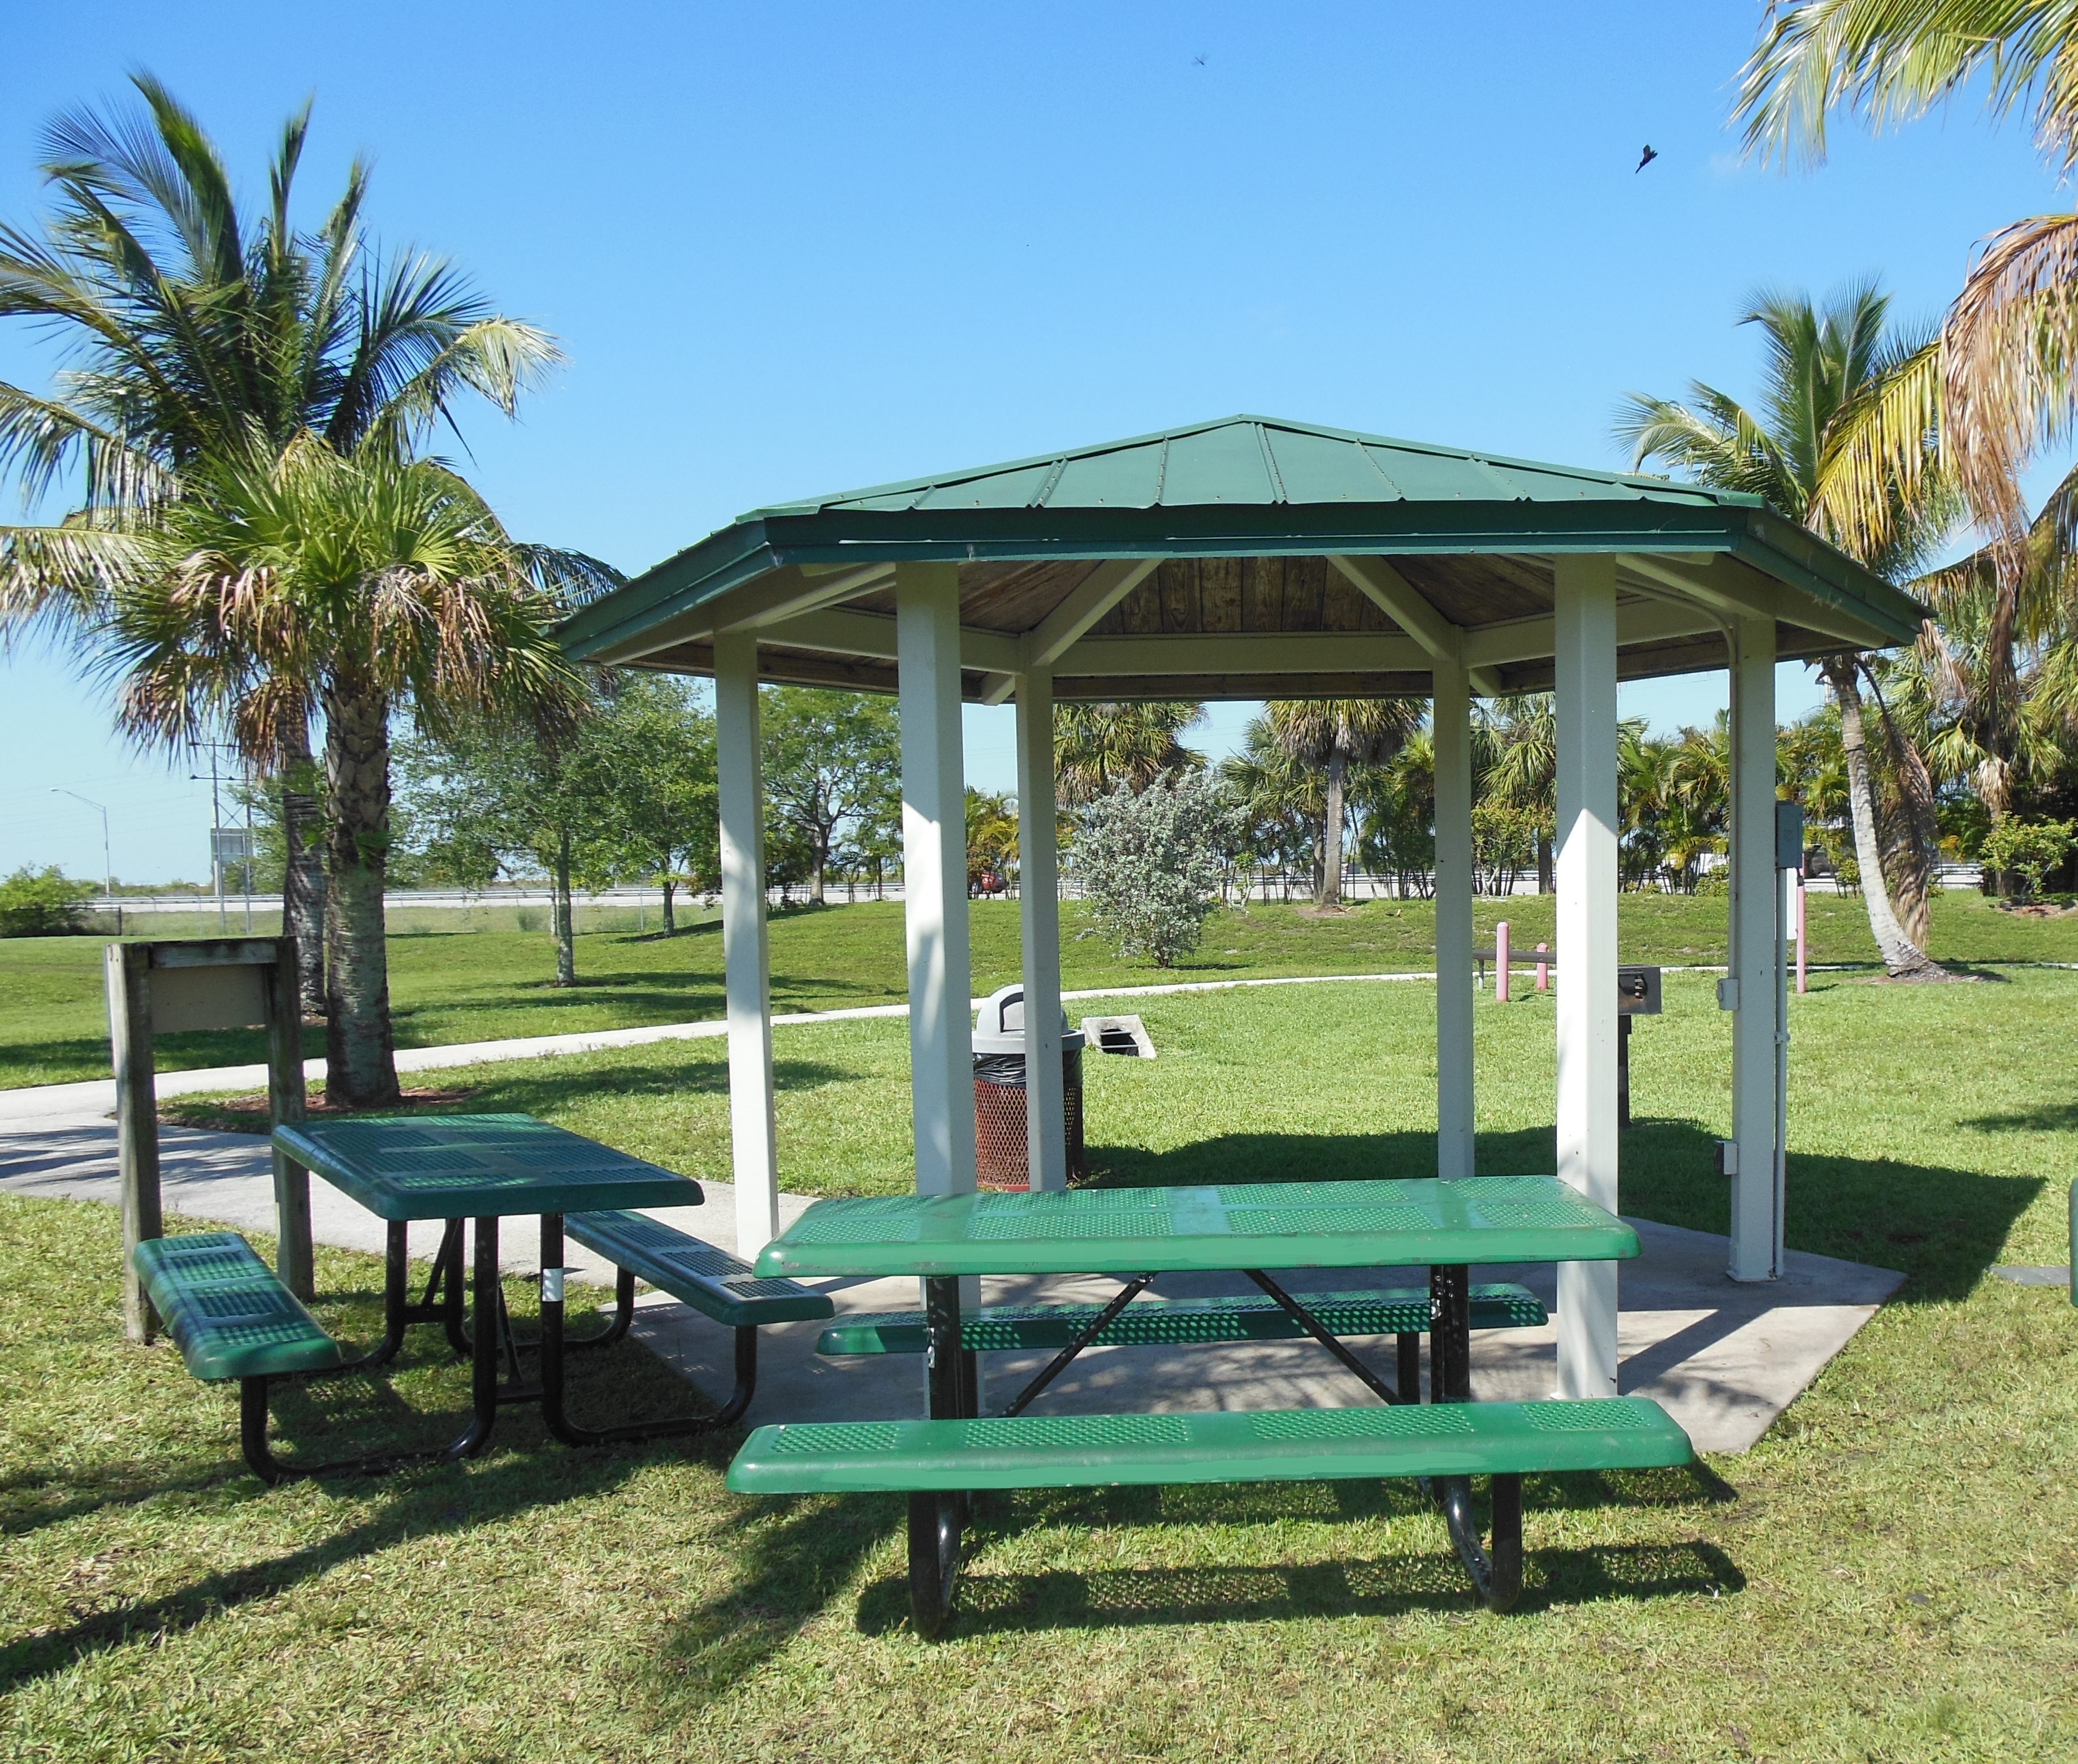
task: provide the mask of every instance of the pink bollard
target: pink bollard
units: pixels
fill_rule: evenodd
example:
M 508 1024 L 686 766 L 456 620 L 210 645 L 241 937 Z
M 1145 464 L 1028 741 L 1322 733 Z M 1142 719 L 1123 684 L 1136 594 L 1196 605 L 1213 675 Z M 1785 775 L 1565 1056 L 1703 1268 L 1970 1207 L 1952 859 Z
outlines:
M 1535 989 L 1541 992 L 1550 989 L 1550 965 L 1548 961 L 1538 960 L 1535 971 Z M 1536 951 L 1541 956 L 1549 955 L 1549 946 L 1542 942 L 1536 945 Z
M 1801 996 L 1807 992 L 1806 968 L 1807 943 L 1806 892 L 1803 876 L 1799 873 L 1796 883 L 1796 993 Z
M 1496 929 L 1496 1002 L 1506 1003 L 1510 1001 L 1510 968 L 1511 959 L 1510 933 L 1508 922 L 1498 922 Z

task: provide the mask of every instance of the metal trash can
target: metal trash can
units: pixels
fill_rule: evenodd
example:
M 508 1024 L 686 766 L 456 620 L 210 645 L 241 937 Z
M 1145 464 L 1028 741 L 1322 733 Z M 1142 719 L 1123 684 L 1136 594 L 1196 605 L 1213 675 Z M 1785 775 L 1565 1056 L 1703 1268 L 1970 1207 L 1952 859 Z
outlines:
M 1016 984 L 999 989 L 984 1001 L 972 1039 L 978 1181 L 983 1189 L 1021 1191 L 1029 1187 L 1029 1177 L 1022 986 Z M 1062 1039 L 1065 1135 L 1070 1181 L 1083 1181 L 1088 1174 L 1084 1148 L 1082 1056 L 1085 1038 L 1081 1031 L 1069 1028 L 1063 1013 Z

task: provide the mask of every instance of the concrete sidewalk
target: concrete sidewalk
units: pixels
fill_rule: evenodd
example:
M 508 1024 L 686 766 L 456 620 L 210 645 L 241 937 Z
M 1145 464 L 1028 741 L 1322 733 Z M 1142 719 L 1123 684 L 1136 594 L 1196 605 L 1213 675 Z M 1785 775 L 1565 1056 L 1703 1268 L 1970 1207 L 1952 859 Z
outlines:
M 1747 1450 L 1902 1281 L 1895 1272 L 1792 1252 L 1785 1279 L 1767 1285 L 1737 1285 L 1725 1277 L 1725 1239 L 1635 1219 L 1645 1253 L 1621 1269 L 1621 1387 L 1660 1399 L 1705 1451 Z M 1371 1398 L 1315 1344 L 1296 1342 L 1215 1347 L 1090 1349 L 1054 1384 L 1045 1404 L 1066 1411 L 1235 1409 L 1341 1405 Z M 88 1098 L 81 1085 L 0 1094 L 0 1187 L 17 1193 L 111 1203 L 117 1199 L 113 1097 Z M 921 1361 L 912 1356 L 818 1357 L 813 1351 L 820 1323 L 782 1325 L 762 1331 L 760 1386 L 748 1421 L 873 1419 L 921 1413 Z M 168 1211 L 269 1232 L 273 1224 L 270 1160 L 262 1139 L 169 1127 L 161 1131 L 162 1190 Z M 732 1384 L 732 1333 L 660 1294 L 641 1300 L 636 1336 L 712 1398 Z M 1538 1399 L 1552 1393 L 1556 1328 L 1538 1330 L 1479 1332 L 1473 1340 L 1473 1389 L 1479 1398 Z M 319 1179 L 311 1183 L 314 1235 L 327 1244 L 380 1252 L 384 1227 Z M 1107 1298 L 1116 1286 L 1103 1277 L 987 1280 L 988 1302 Z M 706 1205 L 657 1215 L 721 1247 L 735 1244 L 733 1192 L 728 1184 L 705 1183 Z M 916 1281 L 824 1282 L 841 1312 L 912 1308 L 919 1302 Z M 1302 1292 L 1426 1283 L 1425 1269 L 1296 1271 L 1283 1277 Z M 999 1404 L 1045 1362 L 1044 1354 L 985 1355 L 984 1374 Z M 1250 1291 L 1239 1275 L 1175 1275 L 1157 1281 L 1154 1290 L 1169 1297 Z M 501 1260 L 515 1273 L 538 1267 L 538 1246 L 523 1220 L 504 1232 Z M 1475 1280 L 1519 1279 L 1554 1302 L 1555 1271 L 1542 1267 L 1475 1269 Z M 573 1244 L 565 1258 L 584 1277 L 610 1284 L 608 1266 Z M 1390 1378 L 1392 1346 L 1383 1341 L 1353 1344 Z M 430 1255 L 438 1227 L 413 1227 L 414 1253 Z M 782 1218 L 789 1223 L 812 1203 L 807 1197 L 782 1196 Z

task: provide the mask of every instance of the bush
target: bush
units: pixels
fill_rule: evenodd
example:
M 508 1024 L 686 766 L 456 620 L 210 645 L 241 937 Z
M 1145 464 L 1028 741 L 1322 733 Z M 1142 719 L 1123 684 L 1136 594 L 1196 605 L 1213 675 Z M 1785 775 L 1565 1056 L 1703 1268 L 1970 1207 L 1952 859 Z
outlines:
M 98 892 L 91 884 L 65 877 L 60 868 L 53 865 L 38 872 L 25 865 L 0 882 L 0 938 L 78 934 L 88 929 L 84 903 Z
M 1226 849 L 1237 836 L 1237 817 L 1216 782 L 1200 776 L 1164 779 L 1137 794 L 1125 785 L 1087 806 L 1079 817 L 1071 863 L 1083 882 L 1092 917 L 1121 956 L 1145 955 L 1165 968 L 1198 945 L 1203 924 L 1218 900 Z
M 2027 821 L 2009 815 L 2001 820 L 1984 837 L 1980 851 L 1981 859 L 1988 869 L 2010 873 L 2018 880 L 2024 899 L 2038 895 L 2046 876 L 2062 862 L 2078 841 L 2078 822 L 2047 821 Z

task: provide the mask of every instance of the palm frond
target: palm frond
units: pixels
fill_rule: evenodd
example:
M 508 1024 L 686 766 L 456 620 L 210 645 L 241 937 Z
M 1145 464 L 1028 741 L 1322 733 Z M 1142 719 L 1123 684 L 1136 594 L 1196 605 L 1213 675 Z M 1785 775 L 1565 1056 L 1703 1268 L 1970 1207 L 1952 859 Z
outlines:
M 1981 76 L 1988 78 L 1988 108 L 1998 115 L 2028 106 L 2040 146 L 2067 170 L 2078 157 L 2078 17 L 2060 0 L 1802 0 L 1802 3 L 1771 6 L 1760 40 L 1742 71 L 1736 116 L 1745 120 L 1746 151 L 1759 158 L 1816 163 L 1826 157 L 1827 115 L 1841 108 L 1862 115 L 1876 131 L 1922 116 Z

